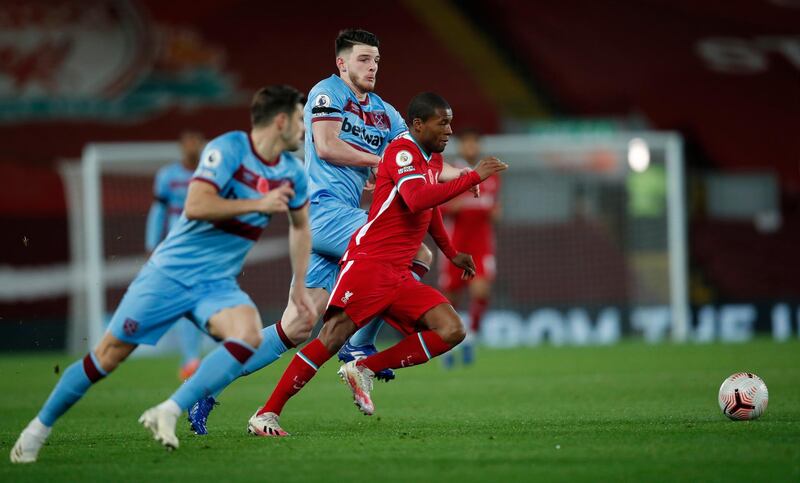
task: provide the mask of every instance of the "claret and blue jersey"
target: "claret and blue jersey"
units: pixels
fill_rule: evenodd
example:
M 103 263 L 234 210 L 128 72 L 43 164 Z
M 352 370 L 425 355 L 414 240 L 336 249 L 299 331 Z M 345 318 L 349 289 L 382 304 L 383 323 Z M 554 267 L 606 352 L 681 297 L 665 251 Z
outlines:
M 186 167 L 179 161 L 162 167 L 157 173 L 154 182 L 154 195 L 156 203 L 148 216 L 145 243 L 148 252 L 154 250 L 157 244 L 164 239 L 171 228 L 180 218 L 184 206 L 189 184 L 194 171 Z
M 405 122 L 397 110 L 374 93 L 369 93 L 364 101 L 360 101 L 346 83 L 339 76 L 333 75 L 315 85 L 310 92 L 304 114 L 306 129 L 305 150 L 306 168 L 310 178 L 310 188 L 312 201 L 326 195 L 337 199 L 353 207 L 358 207 L 365 182 L 369 175 L 369 167 L 359 167 L 339 166 L 328 162 L 320 158 L 314 145 L 312 123 L 325 120 L 341 121 L 340 139 L 356 149 L 379 156 L 391 140 L 407 130 Z
M 188 220 L 183 214 L 166 239 L 157 248 L 149 262 L 169 276 L 187 285 L 210 280 L 236 277 L 241 271 L 245 256 L 269 222 L 270 216 L 262 213 L 251 213 L 221 221 Z M 214 186 L 222 197 L 230 199 L 253 199 L 261 197 L 271 189 L 287 182 L 293 187 L 295 195 L 289 202 L 290 209 L 301 209 L 308 201 L 308 183 L 302 162 L 290 153 L 284 151 L 275 160 L 263 160 L 255 151 L 248 133 L 240 131 L 234 131 L 222 135 L 209 142 L 202 153 L 200 162 L 194 174 L 193 181 L 205 182 Z

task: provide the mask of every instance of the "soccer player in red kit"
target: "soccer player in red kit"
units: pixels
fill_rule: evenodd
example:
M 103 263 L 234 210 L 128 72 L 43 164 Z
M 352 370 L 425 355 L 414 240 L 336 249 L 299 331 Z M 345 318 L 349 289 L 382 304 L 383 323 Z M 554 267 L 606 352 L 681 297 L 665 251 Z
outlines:
M 338 372 L 352 390 L 356 404 L 363 413 L 371 415 L 374 411 L 370 393 L 375 372 L 388 368 L 396 369 L 424 363 L 460 343 L 465 335 L 461 320 L 447 299 L 435 289 L 411 278 L 408 267 L 425 235 L 429 233 L 448 259 L 461 270 L 465 279 L 474 276 L 475 268 L 471 255 L 456 251 L 444 228 L 439 205 L 467 191 L 492 175 L 507 168 L 506 164 L 493 157 L 484 159 L 471 171 L 456 179 L 445 183 L 437 182 L 444 162 L 441 155 L 451 134 L 452 109 L 440 95 L 423 92 L 411 100 L 408 110 L 409 133 L 398 138 L 387 147 L 378 168 L 373 201 L 366 224 L 356 231 L 341 261 L 342 268 L 330 297 L 319 336 L 295 355 L 266 404 L 249 420 L 248 431 L 259 436 L 284 436 L 288 434 L 279 425 L 278 418 L 286 402 L 304 387 L 322 365 L 344 344 L 348 337 L 378 314 L 385 314 L 385 320 L 407 336 L 397 344 L 368 357 L 348 362 Z
M 466 338 L 460 347 L 465 365 L 474 361 L 474 337 L 479 333 L 481 320 L 489 304 L 492 283 L 495 277 L 495 244 L 494 225 L 500 218 L 501 210 L 499 198 L 500 176 L 494 175 L 485 180 L 480 186 L 480 197 L 468 193 L 462 194 L 442 207 L 447 223 L 448 231 L 454 244 L 464 251 L 472 255 L 476 266 L 476 276 L 470 280 L 463 280 L 460 272 L 448 263 L 441 263 L 439 286 L 454 306 L 458 307 L 464 287 L 468 289 L 470 303 L 469 308 L 470 322 Z M 479 161 L 481 152 L 480 136 L 477 131 L 468 129 L 459 134 L 459 158 L 453 165 L 458 168 L 474 168 Z M 449 368 L 453 363 L 454 358 L 451 352 L 444 360 L 445 366 Z

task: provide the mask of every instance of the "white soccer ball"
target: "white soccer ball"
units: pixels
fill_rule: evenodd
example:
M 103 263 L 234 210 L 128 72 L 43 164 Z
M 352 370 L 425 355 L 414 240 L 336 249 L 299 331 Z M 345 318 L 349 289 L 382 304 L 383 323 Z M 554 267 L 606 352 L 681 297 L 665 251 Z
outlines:
M 723 382 L 719 391 L 719 405 L 723 413 L 732 420 L 751 420 L 760 417 L 766 409 L 768 404 L 768 389 L 763 380 L 755 374 L 746 372 L 740 372 L 732 375 Z

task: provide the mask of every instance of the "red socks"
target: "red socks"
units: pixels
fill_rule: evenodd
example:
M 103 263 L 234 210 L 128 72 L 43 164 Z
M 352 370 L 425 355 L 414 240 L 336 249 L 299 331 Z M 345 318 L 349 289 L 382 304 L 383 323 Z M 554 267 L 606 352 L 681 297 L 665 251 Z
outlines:
M 313 378 L 320 366 L 326 362 L 332 356 L 319 339 L 315 339 L 295 354 L 265 405 L 258 411 L 259 415 L 269 412 L 280 414 L 287 401 L 302 389 L 307 382 Z
M 375 372 L 389 368 L 393 369 L 422 364 L 435 357 L 451 349 L 450 345 L 443 341 L 439 335 L 432 331 L 427 330 L 408 336 L 395 345 L 383 351 L 379 352 L 359 361 L 358 364 L 366 367 Z
M 488 299 L 484 298 L 476 298 L 471 301 L 469 312 L 471 322 L 470 326 L 473 333 L 477 333 L 479 332 L 481 320 L 487 308 L 489 303 Z

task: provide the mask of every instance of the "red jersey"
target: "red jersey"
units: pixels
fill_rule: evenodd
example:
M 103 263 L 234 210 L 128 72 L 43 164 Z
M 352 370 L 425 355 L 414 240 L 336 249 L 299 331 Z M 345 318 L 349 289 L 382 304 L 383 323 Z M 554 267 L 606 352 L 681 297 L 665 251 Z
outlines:
M 440 153 L 427 154 L 421 149 L 409 134 L 404 134 L 389 144 L 378 167 L 375 189 L 367 223 L 354 233 L 342 261 L 366 259 L 384 262 L 401 269 L 406 269 L 411 263 L 426 233 L 430 232 L 437 244 L 449 259 L 457 254 L 444 230 L 438 205 L 447 201 L 481 182 L 480 177 L 474 172 L 447 183 L 437 183 L 444 162 Z
M 472 193 L 464 193 L 443 207 L 444 214 L 448 215 L 452 222 L 452 226 L 449 232 L 453 242 L 460 250 L 474 255 L 479 254 L 490 254 L 494 252 L 494 236 L 493 215 L 499 204 L 500 176 L 494 175 L 481 182 L 480 197 L 475 198 Z M 462 162 L 455 165 L 459 167 L 467 167 L 467 164 Z

